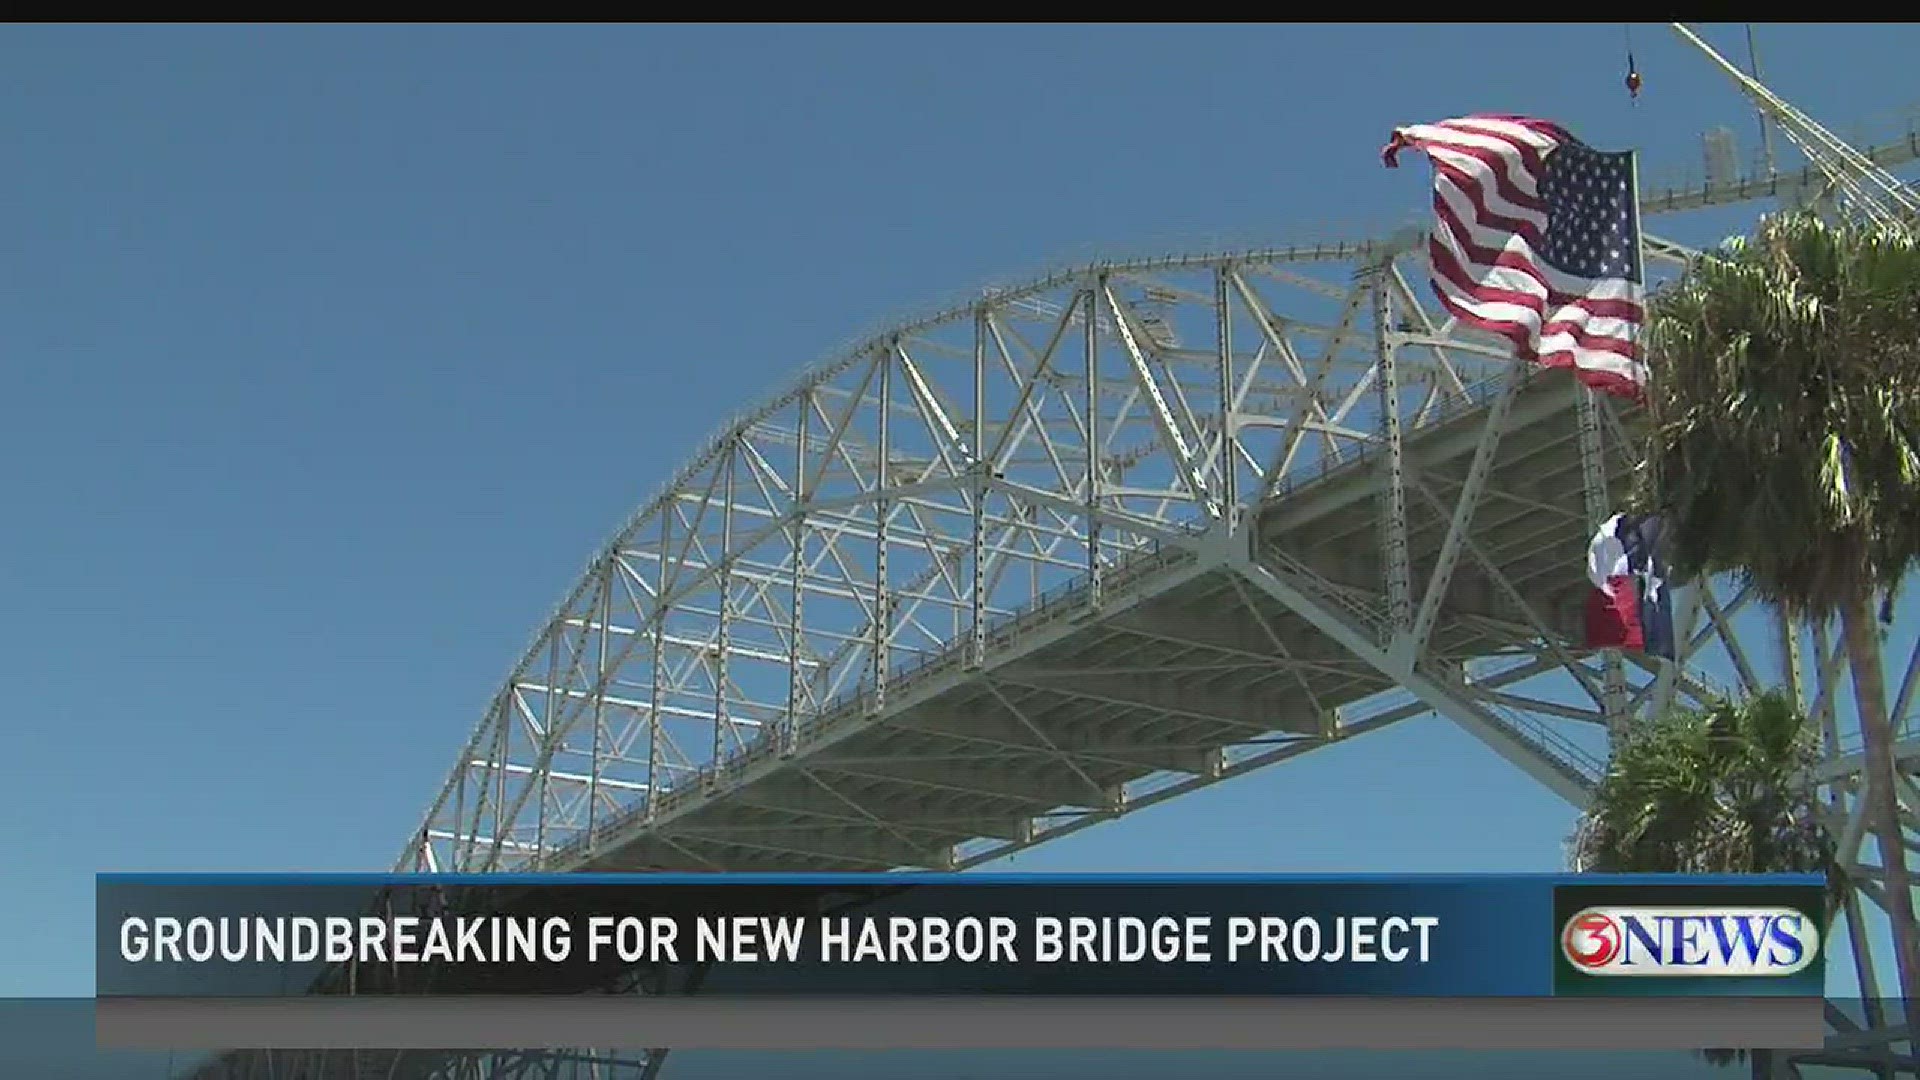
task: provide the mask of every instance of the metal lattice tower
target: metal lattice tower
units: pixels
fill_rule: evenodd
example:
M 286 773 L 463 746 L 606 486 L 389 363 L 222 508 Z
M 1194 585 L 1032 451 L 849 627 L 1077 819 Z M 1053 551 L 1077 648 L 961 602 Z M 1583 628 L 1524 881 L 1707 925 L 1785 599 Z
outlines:
M 1509 363 L 1506 345 L 1459 328 L 1427 299 L 1416 236 L 1377 241 L 1107 262 L 1061 271 L 878 334 L 732 421 L 600 550 L 501 685 L 396 864 L 398 871 L 873 870 L 970 867 L 1215 783 L 1422 715 L 1440 714 L 1577 807 L 1602 775 L 1607 729 L 1681 700 L 1763 685 L 1788 672 L 1829 734 L 1822 783 L 1867 904 L 1876 891 L 1861 855 L 1856 723 L 1837 689 L 1841 654 L 1821 630 L 1787 627 L 1727 582 L 1701 582 L 1679 599 L 1683 666 L 1576 652 L 1587 540 L 1622 492 L 1644 418 L 1555 372 Z M 666 1051 L 234 1053 L 200 1076 L 652 1077 Z M 1806 1061 L 1912 1069 L 1885 1017 L 1836 1018 L 1832 1047 Z M 1858 900 L 1845 915 L 1865 997 L 1877 998 L 1874 937 Z M 1725 188 L 1645 198 L 1647 213 L 1733 201 Z M 1670 272 L 1693 254 L 1679 244 L 1650 240 L 1648 258 Z M 1901 683 L 1895 716 L 1913 712 L 1918 649 Z M 1879 159 L 1913 160 L 1920 134 L 1908 138 Z M 1903 768 L 1920 768 L 1920 740 L 1904 737 Z M 1772 190 L 1761 177 L 1735 186 L 1751 199 Z

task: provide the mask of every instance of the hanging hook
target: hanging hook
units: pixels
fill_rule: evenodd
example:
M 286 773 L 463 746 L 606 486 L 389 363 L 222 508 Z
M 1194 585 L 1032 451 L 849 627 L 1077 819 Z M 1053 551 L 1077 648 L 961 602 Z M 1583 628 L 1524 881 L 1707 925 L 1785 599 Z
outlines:
M 1625 83 L 1631 98 L 1637 102 L 1637 96 L 1642 86 L 1643 81 L 1636 64 L 1632 45 L 1630 24 L 1623 24 L 1625 32 L 1628 70 L 1625 79 Z

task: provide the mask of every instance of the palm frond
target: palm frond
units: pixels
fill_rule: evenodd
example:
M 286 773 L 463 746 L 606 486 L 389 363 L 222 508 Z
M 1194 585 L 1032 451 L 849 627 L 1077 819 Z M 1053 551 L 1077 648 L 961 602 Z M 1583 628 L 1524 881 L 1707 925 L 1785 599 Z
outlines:
M 1852 596 L 1891 589 L 1920 558 L 1920 244 L 1913 237 L 1857 224 L 1831 224 L 1809 214 L 1786 214 L 1764 220 L 1754 239 L 1730 243 L 1702 258 L 1652 301 L 1648 339 L 1657 425 L 1639 494 L 1641 504 L 1658 504 L 1672 515 L 1670 562 L 1680 575 L 1735 572 L 1748 580 L 1761 598 L 1816 617 L 1830 615 Z
M 1817 731 L 1796 703 L 1780 692 L 1767 692 L 1739 702 L 1719 701 L 1699 710 L 1676 710 L 1636 727 L 1617 747 L 1611 764 L 1571 842 L 1572 862 L 1580 871 L 1728 873 L 1820 872 L 1839 882 L 1832 841 L 1820 824 L 1816 793 L 1807 778 L 1817 755 Z

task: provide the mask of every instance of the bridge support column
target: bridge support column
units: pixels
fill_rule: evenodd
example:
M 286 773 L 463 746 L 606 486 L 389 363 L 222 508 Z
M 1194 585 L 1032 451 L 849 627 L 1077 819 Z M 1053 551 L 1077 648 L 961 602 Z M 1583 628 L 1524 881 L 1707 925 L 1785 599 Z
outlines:
M 1087 604 L 1090 611 L 1096 613 L 1101 609 L 1103 601 L 1103 579 L 1101 553 L 1101 527 L 1102 523 L 1100 487 L 1104 480 L 1102 465 L 1100 367 L 1098 348 L 1099 296 L 1106 287 L 1106 278 L 1102 274 L 1085 292 L 1084 346 L 1085 350 L 1083 407 L 1085 452 L 1084 494 L 1086 542 Z
M 1400 378 L 1396 361 L 1396 344 L 1390 329 L 1392 313 L 1388 284 L 1392 264 L 1389 259 L 1373 270 L 1370 289 L 1373 306 L 1376 376 L 1379 400 L 1381 441 L 1384 454 L 1384 482 L 1381 494 L 1385 586 L 1388 619 L 1383 631 L 1386 645 L 1392 646 L 1408 634 L 1412 625 L 1411 574 L 1407 537 L 1406 474 L 1401 411 Z

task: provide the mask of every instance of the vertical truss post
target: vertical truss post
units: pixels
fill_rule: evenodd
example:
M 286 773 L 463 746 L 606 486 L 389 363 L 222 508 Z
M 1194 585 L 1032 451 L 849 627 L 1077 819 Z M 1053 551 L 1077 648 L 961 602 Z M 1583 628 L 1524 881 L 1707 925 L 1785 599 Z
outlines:
M 464 817 L 456 821 L 455 863 L 462 870 L 473 869 L 477 860 L 484 863 L 484 858 L 480 856 L 478 836 L 492 797 L 494 773 L 484 768 L 487 759 L 475 759 L 482 754 L 493 754 L 498 735 L 495 727 L 488 727 L 484 739 L 477 736 L 462 764 L 470 774 L 477 767 L 482 767 L 479 775 L 471 778 L 473 797 L 471 809 Z M 503 693 L 489 709 L 485 723 L 492 725 L 502 708 L 507 696 Z
M 473 869 L 478 845 L 478 834 L 492 796 L 493 773 L 483 770 L 480 776 L 471 778 L 474 797 L 470 814 L 456 820 L 454 863 L 460 870 Z M 474 760 L 475 754 L 492 753 L 477 734 L 468 754 L 462 761 L 463 768 L 468 775 L 481 763 Z M 491 723 L 504 707 L 511 689 L 497 698 L 489 709 L 487 723 Z M 497 731 L 487 731 L 487 737 L 493 743 L 497 743 Z
M 1382 645 L 1390 645 L 1409 630 L 1411 621 L 1411 593 L 1407 530 L 1405 467 L 1395 341 L 1390 332 L 1391 306 L 1387 285 L 1390 260 L 1373 269 L 1372 294 L 1381 431 L 1385 449 L 1386 482 L 1383 494 L 1384 559 L 1389 618 Z
M 464 869 L 470 846 L 461 834 L 465 819 L 466 794 L 472 769 L 471 753 L 463 751 L 454 783 L 453 812 L 448 869 L 453 870 Z M 429 831 L 431 827 L 431 817 L 422 829 L 422 849 L 433 841 Z
M 670 500 L 662 509 L 655 596 L 657 610 L 653 619 L 650 646 L 649 699 L 646 722 L 648 745 L 644 798 L 645 818 L 649 825 L 656 820 L 662 787 L 667 778 L 659 763 L 663 747 L 662 727 L 663 686 L 667 680 L 665 669 L 665 633 L 668 613 L 669 563 L 671 559 L 672 520 L 679 507 Z
M 985 622 L 986 574 L 986 498 L 989 479 L 986 442 L 987 412 L 985 388 L 988 309 L 984 303 L 976 308 L 974 324 L 973 376 L 973 398 L 971 514 L 971 580 L 969 640 L 966 661 L 969 666 L 977 667 L 984 663 L 986 632 Z
M 712 670 L 714 686 L 713 711 L 713 733 L 710 764 L 707 774 L 710 783 L 718 783 L 720 766 L 726 755 L 726 742 L 731 726 L 728 696 L 731 622 L 734 600 L 732 586 L 733 552 L 733 522 L 735 514 L 736 465 L 741 452 L 737 436 L 724 450 L 721 537 L 718 582 L 719 600 Z
M 1086 293 L 1085 364 L 1086 472 L 1085 476 L 1086 534 L 1086 562 L 1088 577 L 1088 605 L 1096 613 L 1103 603 L 1100 552 L 1101 527 L 1099 518 L 1101 473 L 1100 464 L 1100 401 L 1097 324 L 1099 312 L 1098 297 L 1106 286 L 1106 277 L 1103 273 Z
M 1813 710 L 1829 756 L 1840 757 L 1845 751 L 1841 744 L 1834 698 L 1836 674 L 1827 660 L 1837 654 L 1831 646 L 1826 624 L 1819 621 L 1812 621 L 1812 634 L 1816 655 L 1814 698 Z
M 619 555 L 616 549 L 610 549 L 606 563 L 606 572 L 600 592 L 597 618 L 599 629 L 596 651 L 595 693 L 592 703 L 592 735 L 586 803 L 587 856 L 592 859 L 596 846 L 595 829 L 603 753 L 606 689 L 609 678 L 608 657 L 611 634 L 611 612 L 613 588 L 616 576 L 620 571 Z
M 888 564 L 891 472 L 891 434 L 890 415 L 892 407 L 891 384 L 892 368 L 901 344 L 896 337 L 879 360 L 878 455 L 875 482 L 877 491 L 874 589 L 870 625 L 870 678 L 872 687 L 869 708 L 876 713 L 884 708 L 886 691 L 890 586 Z
M 514 704 L 510 699 L 504 703 L 499 715 L 496 739 L 496 751 L 493 762 L 494 782 L 492 813 L 492 841 L 484 866 L 489 870 L 497 868 L 508 825 L 506 813 L 508 764 L 511 747 L 511 732 Z
M 1780 649 L 1781 670 L 1786 680 L 1788 693 L 1792 701 L 1800 708 L 1805 708 L 1803 660 L 1799 628 L 1784 608 L 1775 608 L 1775 626 Z
M 1582 386 L 1577 393 L 1577 422 L 1585 507 L 1590 532 L 1596 531 L 1612 514 L 1607 482 L 1599 403 L 1596 390 Z M 1602 706 L 1608 729 L 1610 747 L 1616 745 L 1623 732 L 1628 701 L 1624 664 L 1617 650 L 1607 650 L 1603 661 L 1604 677 L 1604 699 Z M 1699 587 L 1708 588 L 1704 580 Z
M 1230 280 L 1231 264 L 1224 264 L 1215 270 L 1215 297 L 1218 398 L 1216 422 L 1219 442 L 1217 457 L 1219 462 L 1218 487 L 1222 504 L 1224 525 L 1229 532 L 1237 530 L 1239 512 L 1237 479 L 1238 463 L 1234 453 L 1235 440 L 1234 405 L 1235 394 Z
M 788 624 L 788 673 L 787 703 L 780 735 L 782 756 L 791 756 L 795 749 L 796 732 L 803 699 L 802 688 L 805 666 L 802 646 L 805 560 L 807 526 L 807 452 L 813 392 L 809 389 L 800 395 L 797 428 L 790 536 L 791 556 L 791 589 Z
M 557 631 L 549 637 L 548 666 L 541 721 L 541 742 L 548 743 L 554 739 L 555 723 L 555 702 L 561 695 L 560 651 L 561 633 Z M 548 807 L 551 796 L 551 768 L 541 770 L 537 780 L 535 843 L 535 858 L 543 856 L 546 849 L 546 839 Z

